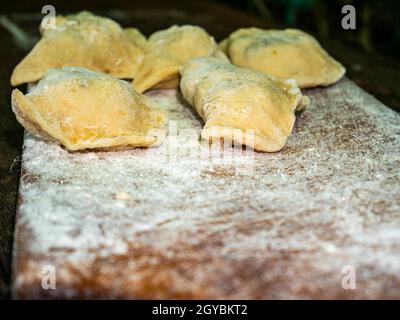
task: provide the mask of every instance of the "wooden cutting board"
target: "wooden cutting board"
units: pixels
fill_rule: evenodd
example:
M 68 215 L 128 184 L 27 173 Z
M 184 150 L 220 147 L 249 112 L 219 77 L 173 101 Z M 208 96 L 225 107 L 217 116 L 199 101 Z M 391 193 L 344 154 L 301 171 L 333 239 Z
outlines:
M 168 139 L 160 148 L 110 152 L 69 153 L 54 143 L 44 141 L 29 134 L 25 135 L 16 228 L 13 269 L 13 297 L 18 298 L 195 298 L 249 299 L 312 298 L 400 298 L 400 116 L 383 105 L 346 78 L 330 88 L 305 91 L 312 103 L 297 119 L 294 131 L 282 152 L 267 154 L 201 142 L 198 136 L 203 123 L 175 90 L 153 91 L 147 95 L 161 107 L 169 111 L 171 120 Z

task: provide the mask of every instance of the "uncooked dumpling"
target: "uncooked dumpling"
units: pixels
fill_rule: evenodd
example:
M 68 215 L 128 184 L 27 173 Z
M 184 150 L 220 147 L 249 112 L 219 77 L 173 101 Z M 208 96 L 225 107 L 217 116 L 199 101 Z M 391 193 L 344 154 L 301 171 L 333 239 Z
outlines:
M 139 92 L 143 92 L 151 88 L 179 88 L 179 70 L 186 62 L 195 57 L 206 56 L 217 56 L 223 59 L 227 59 L 219 49 L 213 38 L 203 29 L 199 27 L 186 25 L 188 26 L 173 26 L 168 29 L 156 32 L 149 37 L 145 49 L 145 57 L 136 78 L 134 79 L 133 84 L 134 88 Z
M 247 28 L 245 29 L 240 29 L 233 33 L 226 39 L 220 43 L 220 48 L 225 51 L 233 64 L 241 67 L 245 67 L 264 72 L 283 79 L 292 78 L 296 80 L 299 87 L 304 88 L 329 85 L 338 81 L 345 73 L 345 68 L 325 51 L 313 37 L 302 31 L 294 29 L 278 30 L 264 30 L 256 28 Z
M 205 123 L 204 127 L 201 133 L 202 138 L 208 140 L 223 138 L 239 144 L 245 144 L 257 150 L 269 152 L 273 152 L 282 149 L 291 133 L 295 120 L 294 110 L 304 107 L 309 101 L 307 97 L 302 96 L 300 89 L 296 85 L 295 80 L 279 80 L 264 73 L 248 69 L 236 67 L 229 63 L 213 58 L 207 58 L 203 57 L 192 60 L 182 68 L 181 90 L 184 97 L 197 111 Z
M 164 113 L 151 108 L 145 97 L 134 91 L 129 83 L 105 74 L 91 71 L 87 69 L 74 67 L 65 67 L 61 69 L 51 69 L 32 91 L 25 95 L 16 88 L 12 93 L 12 108 L 19 122 L 28 130 L 45 138 L 54 138 L 71 151 L 86 149 L 115 149 L 133 146 L 152 146 L 160 143 L 165 133 L 163 129 L 166 119 Z
M 147 40 L 146 38 L 138 29 L 134 28 L 125 28 L 124 31 L 125 33 L 136 46 L 143 50 L 144 50 Z
M 133 79 L 144 56 L 141 47 L 144 41 L 138 32 L 131 29 L 122 29 L 119 24 L 109 19 L 97 16 L 85 11 L 75 15 L 65 16 L 57 16 L 55 28 L 41 29 L 42 37 L 32 50 L 15 68 L 11 78 L 11 84 L 15 86 L 24 83 L 33 82 L 41 79 L 48 69 L 69 66 L 78 66 L 107 73 L 119 78 Z

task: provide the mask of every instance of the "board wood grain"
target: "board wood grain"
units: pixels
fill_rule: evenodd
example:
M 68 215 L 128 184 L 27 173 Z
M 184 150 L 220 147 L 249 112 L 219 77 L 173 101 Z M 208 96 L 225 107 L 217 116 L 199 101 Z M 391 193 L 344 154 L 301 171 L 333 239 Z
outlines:
M 169 137 L 160 148 L 105 152 L 69 153 L 56 144 L 25 134 L 13 261 L 13 298 L 187 298 L 253 299 L 308 298 L 322 299 L 400 298 L 400 116 L 363 91 L 347 78 L 331 87 L 304 91 L 311 99 L 311 105 L 297 117 L 294 132 L 282 152 L 268 154 L 226 146 L 212 146 L 197 139 L 203 123 L 175 90 L 151 91 L 148 96 L 170 115 Z M 48 289 L 49 279 L 55 280 L 55 289 Z

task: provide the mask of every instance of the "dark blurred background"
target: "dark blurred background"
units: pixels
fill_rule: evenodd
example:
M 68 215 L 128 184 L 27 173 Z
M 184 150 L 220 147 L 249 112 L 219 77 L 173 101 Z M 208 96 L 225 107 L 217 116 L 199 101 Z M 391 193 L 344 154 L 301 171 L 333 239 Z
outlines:
M 264 20 L 275 26 L 298 27 L 309 31 L 313 33 L 322 40 L 327 39 L 337 39 L 348 45 L 354 46 L 363 51 L 368 53 L 379 52 L 385 55 L 391 56 L 395 59 L 400 59 L 400 1 L 388 0 L 356 0 L 352 1 L 336 0 L 221 0 L 215 0 L 215 2 L 221 2 L 247 12 L 250 12 Z M 353 5 L 356 10 L 356 30 L 343 30 L 341 26 L 341 21 L 344 15 L 341 12 L 341 8 L 348 4 Z
M 20 170 L 20 158 L 23 135 L 22 127 L 17 123 L 10 107 L 10 96 L 12 88 L 9 83 L 11 73 L 16 64 L 24 57 L 39 39 L 38 27 L 43 16 L 41 12 L 42 6 L 49 4 L 55 6 L 57 13 L 62 14 L 86 10 L 115 19 L 124 26 L 137 27 L 146 35 L 174 24 L 195 24 L 203 27 L 219 41 L 238 28 L 252 26 L 266 28 L 296 27 L 309 32 L 317 38 L 329 53 L 345 65 L 347 69 L 347 76 L 392 109 L 400 112 L 400 2 L 385 0 L 356 0 L 352 1 L 336 0 L 209 0 L 186 1 L 172 0 L 167 1 L 153 0 L 51 0 L 7 1 L 1 0 L 0 5 L 0 192 L 0 298 L 8 297 L 11 274 L 11 257 L 16 203 Z M 352 4 L 356 11 L 356 30 L 343 30 L 341 23 L 343 16 L 341 12 L 342 6 Z
M 400 60 L 400 39 L 400 2 L 393 0 L 214 0 L 192 1 L 148 1 L 144 0 L 108 1 L 101 0 L 97 1 L 69 1 L 57 0 L 49 1 L 31 0 L 29 1 L 2 1 L 1 8 L 1 13 L 23 12 L 33 12 L 40 13 L 41 6 L 45 4 L 52 4 L 60 11 L 72 11 L 84 9 L 96 10 L 140 8 L 156 8 L 175 9 L 177 15 L 179 10 L 191 7 L 198 8 L 199 2 L 209 3 L 210 7 L 214 4 L 229 7 L 258 18 L 270 26 L 281 27 L 296 27 L 311 31 L 321 38 L 339 39 L 345 43 L 357 47 L 366 52 L 378 52 Z M 355 7 L 357 15 L 357 30 L 342 30 L 341 25 L 342 14 L 341 7 L 349 4 Z M 229 24 L 233 21 L 218 21 Z
M 250 13 L 265 22 L 268 26 L 277 28 L 290 27 L 300 28 L 313 34 L 332 55 L 343 63 L 347 69 L 347 76 L 363 88 L 394 110 L 400 112 L 400 89 L 397 85 L 400 81 L 400 1 L 392 0 L 214 0 L 215 3 L 222 3 L 238 9 L 243 12 Z M 341 9 L 346 5 L 352 5 L 356 12 L 356 30 L 343 30 L 341 22 L 344 16 Z

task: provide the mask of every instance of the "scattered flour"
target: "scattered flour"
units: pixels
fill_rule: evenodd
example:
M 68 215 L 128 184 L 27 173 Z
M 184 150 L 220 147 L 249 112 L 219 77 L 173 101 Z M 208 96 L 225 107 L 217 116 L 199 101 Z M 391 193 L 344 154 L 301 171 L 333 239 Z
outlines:
M 179 297 L 178 293 L 186 297 L 253 298 L 305 298 L 354 297 L 359 298 L 400 297 L 400 117 L 364 92 L 346 78 L 333 87 L 305 91 L 311 99 L 311 105 L 298 117 L 293 134 L 284 150 L 272 154 L 244 151 L 234 158 L 218 158 L 219 147 L 212 151 L 213 162 L 207 144 L 197 139 L 185 145 L 171 132 L 191 129 L 200 134 L 202 123 L 192 109 L 185 105 L 174 90 L 152 91 L 148 95 L 153 102 L 170 113 L 170 119 L 175 122 L 164 145 L 159 148 L 108 152 L 69 153 L 54 143 L 46 142 L 29 134 L 25 135 L 16 238 L 14 291 L 16 296 L 27 294 L 40 275 L 40 266 L 47 263 L 57 266 L 59 281 L 69 288 L 60 293 L 63 297 L 89 296 L 90 289 L 78 285 L 83 277 L 101 283 L 105 297 Z M 358 285 L 361 289 L 350 294 L 341 288 L 341 268 L 346 265 L 353 265 L 359 274 Z M 149 283 L 162 287 L 146 294 Z M 113 281 L 106 279 L 119 274 Z

